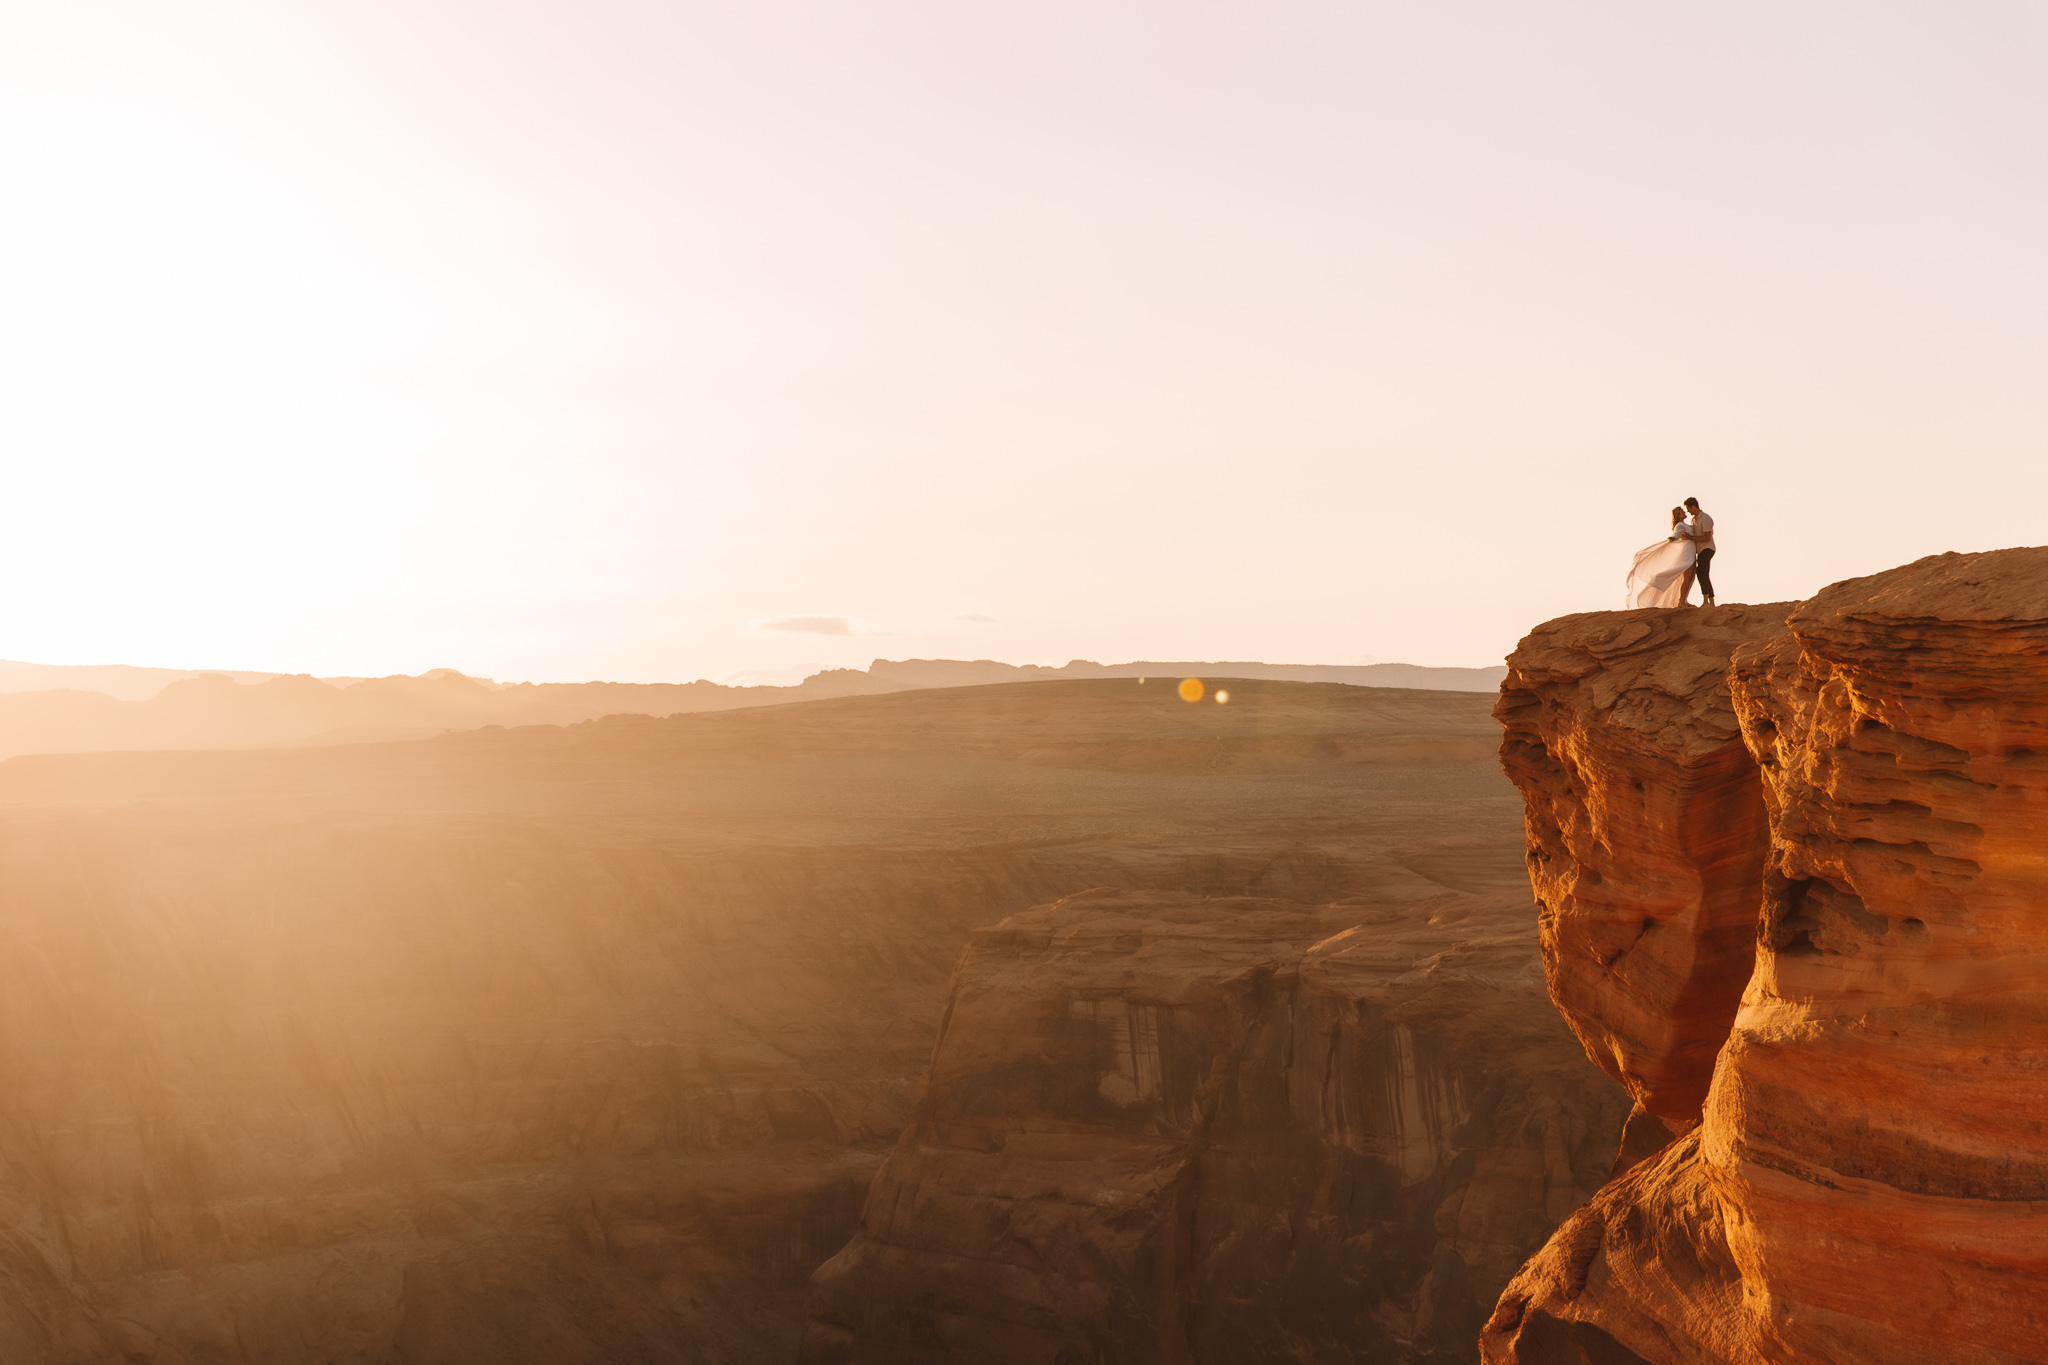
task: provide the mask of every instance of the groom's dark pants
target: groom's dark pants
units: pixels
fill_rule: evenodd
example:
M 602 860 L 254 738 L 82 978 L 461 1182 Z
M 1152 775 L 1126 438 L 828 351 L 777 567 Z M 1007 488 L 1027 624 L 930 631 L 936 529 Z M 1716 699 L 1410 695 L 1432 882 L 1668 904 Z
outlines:
M 1715 548 L 1704 548 L 1699 551 L 1695 567 L 1695 578 L 1703 597 L 1712 598 L 1715 594 L 1709 573 L 1710 564 L 1715 554 Z

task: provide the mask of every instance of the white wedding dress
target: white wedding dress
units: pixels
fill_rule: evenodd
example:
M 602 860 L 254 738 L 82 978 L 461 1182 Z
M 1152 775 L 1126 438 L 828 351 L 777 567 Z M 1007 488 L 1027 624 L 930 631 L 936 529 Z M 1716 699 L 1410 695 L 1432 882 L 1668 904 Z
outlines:
M 1677 607 L 1683 604 L 1681 594 L 1686 590 L 1686 572 L 1693 568 L 1698 556 L 1697 545 L 1675 526 L 1670 537 L 1642 550 L 1636 555 L 1627 580 L 1625 608 L 1658 607 Z

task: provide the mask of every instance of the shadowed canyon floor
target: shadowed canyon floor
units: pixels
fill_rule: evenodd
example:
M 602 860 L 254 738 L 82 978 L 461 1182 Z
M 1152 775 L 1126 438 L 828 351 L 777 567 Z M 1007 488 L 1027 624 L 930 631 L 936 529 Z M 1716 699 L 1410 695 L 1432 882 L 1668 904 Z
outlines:
M 1395 1328 L 1411 1331 L 1418 1292 L 1436 1315 L 1478 1312 L 1554 1223 L 1604 1177 L 1626 1098 L 1596 1073 L 1541 998 L 1515 794 L 1496 768 L 1489 696 L 1269 682 L 1230 683 L 1231 704 L 1182 704 L 1164 679 L 1002 685 L 332 749 L 29 757 L 0 766 L 0 1359 L 179 1362 L 789 1361 L 796 1357 L 807 1277 L 854 1236 L 875 1172 L 914 1117 L 963 1111 L 952 1080 L 975 1065 L 955 1049 L 917 1099 L 953 989 L 952 1039 L 1073 1004 L 1032 962 L 1012 996 L 948 985 L 973 930 L 1094 887 L 1127 890 L 1026 915 L 1030 925 L 1074 924 L 1083 997 L 1178 996 L 1173 1115 L 1120 1104 L 1091 1052 L 1065 1081 L 1098 1097 L 1079 1117 L 1055 1098 L 996 1104 L 1022 1127 L 1065 1126 L 1068 1159 L 1124 1162 L 1134 1145 L 1174 1146 L 1210 1114 L 1201 1142 L 1240 1149 L 1239 1203 L 1284 1206 L 1224 1221 L 1237 1230 L 1313 1223 L 1354 1279 L 1383 1223 L 1451 1249 L 1389 1291 Z M 1343 1123 L 1316 1118 L 1306 1082 L 1210 1104 L 1187 1068 L 1242 1068 L 1312 1017 L 1328 1025 L 1317 1065 L 1388 1078 L 1370 1050 L 1404 1027 L 1450 1058 L 1463 1098 L 1422 1105 L 1466 1131 L 1394 1134 L 1367 1121 L 1388 1106 L 1336 1085 Z M 1459 1009 L 1520 1011 L 1513 1048 L 1565 1078 L 1555 1095 L 1502 1092 L 1484 1039 L 1445 1020 Z M 1262 962 L 1317 986 L 1253 1000 L 1239 976 Z M 1033 928 L 978 941 L 960 980 L 1025 947 Z M 1154 945 L 1137 991 L 1116 980 L 1129 935 Z M 1297 1189 L 1272 1162 L 1291 1143 L 1322 1161 Z M 1550 1117 L 1470 1124 L 1485 1094 Z M 1356 1195 L 1358 1170 L 1388 1159 L 1378 1195 L 1398 1216 Z M 1086 926 L 1110 911 L 1137 923 L 1105 935 Z M 1503 1172 L 1501 1188 L 1466 1197 L 1477 1172 Z M 1151 1083 L 1130 1061 L 1131 1100 Z
M 818 1274 L 802 1356 L 805 1365 L 967 1362 L 1448 1362 L 1469 1360 L 1490 1292 L 1605 1176 L 1627 1106 L 1549 1014 L 1532 960 L 1525 894 L 1448 891 L 1423 879 L 1388 876 L 1372 892 L 1324 906 L 1171 892 L 1091 891 L 978 930 L 959 970 L 913 1123 L 876 1178 L 857 1238 Z

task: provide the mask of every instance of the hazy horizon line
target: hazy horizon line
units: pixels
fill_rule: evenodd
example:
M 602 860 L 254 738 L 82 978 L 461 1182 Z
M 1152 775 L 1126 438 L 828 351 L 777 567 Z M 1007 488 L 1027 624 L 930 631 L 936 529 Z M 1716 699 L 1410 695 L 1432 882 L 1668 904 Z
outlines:
M 1105 668 L 1125 668 L 1143 665 L 1224 667 L 1236 665 L 1272 668 L 1356 668 L 1401 667 L 1429 669 L 1482 669 L 1503 667 L 1504 663 L 1466 664 L 1419 663 L 1400 659 L 1372 659 L 1343 662 L 1237 659 L 1132 659 L 1107 662 L 1073 655 L 1061 663 L 1021 662 L 989 657 L 911 656 L 898 659 L 877 655 L 864 665 L 819 663 L 732 670 L 719 677 L 669 678 L 504 678 L 443 664 L 415 672 L 316 674 L 306 671 L 113 663 L 58 663 L 0 658 L 0 690 L 5 690 L 4 673 L 13 669 L 77 673 L 108 672 L 165 676 L 166 683 L 211 675 L 258 683 L 276 678 L 307 677 L 327 684 L 345 684 L 399 677 L 421 679 L 444 673 L 494 685 L 582 685 L 598 683 L 633 686 L 686 686 L 700 682 L 726 687 L 771 687 L 799 685 L 805 679 L 827 673 L 868 673 L 881 664 L 987 664 L 1019 669 L 1058 671 L 1083 665 Z M 788 678 L 787 682 L 742 680 Z

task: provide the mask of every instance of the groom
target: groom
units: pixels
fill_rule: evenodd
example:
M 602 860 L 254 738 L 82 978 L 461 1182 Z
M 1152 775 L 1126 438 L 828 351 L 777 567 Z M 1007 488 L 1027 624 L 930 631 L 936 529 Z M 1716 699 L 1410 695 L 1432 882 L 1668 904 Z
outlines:
M 1710 565 L 1715 553 L 1714 519 L 1701 508 L 1696 498 L 1687 497 L 1683 504 L 1690 516 L 1684 533 L 1695 543 L 1697 558 L 1693 572 L 1702 594 L 1704 606 L 1711 607 L 1715 605 L 1714 590 L 1710 575 Z

